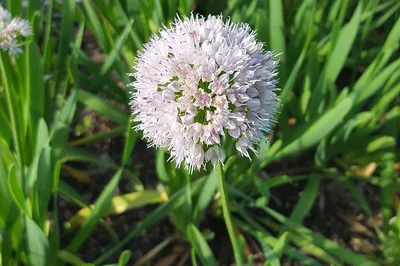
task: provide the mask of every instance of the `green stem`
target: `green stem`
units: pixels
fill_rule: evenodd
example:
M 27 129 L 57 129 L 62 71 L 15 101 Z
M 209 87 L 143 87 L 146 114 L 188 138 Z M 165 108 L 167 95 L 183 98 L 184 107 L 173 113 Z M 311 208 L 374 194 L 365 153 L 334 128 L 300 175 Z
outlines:
M 191 258 L 192 264 L 193 266 L 197 266 L 198 265 L 196 259 L 196 253 L 194 248 L 192 246 L 191 251 Z
M 225 186 L 224 174 L 222 166 L 220 162 L 218 162 L 217 168 L 218 174 L 219 184 L 221 196 L 222 208 L 224 220 L 228 231 L 229 236 L 231 241 L 235 259 L 236 265 L 239 266 L 243 265 L 243 263 L 240 249 L 236 239 L 235 233 L 228 205 L 228 200 L 226 191 Z
M 10 66 L 6 61 L 9 60 L 5 52 L 0 52 L 0 64 L 1 72 L 3 80 L 2 79 L 5 93 L 7 106 L 9 114 L 10 121 L 11 123 L 13 142 L 15 146 L 15 149 L 19 163 L 22 187 L 24 188 L 24 193 L 26 193 L 25 189 L 24 166 L 24 158 L 23 154 L 21 141 L 19 137 L 21 133 L 18 127 L 17 119 L 16 115 L 15 106 L 20 107 L 13 101 L 12 92 L 12 85 L 16 84 L 11 84 L 7 78 L 12 79 L 10 72 L 10 69 L 6 68 Z
M 188 221 L 191 221 L 192 217 L 192 209 L 193 211 L 192 201 L 191 182 L 191 175 L 187 174 L 185 174 L 185 195 L 186 201 L 184 206 L 185 210 L 185 214 L 187 217 Z

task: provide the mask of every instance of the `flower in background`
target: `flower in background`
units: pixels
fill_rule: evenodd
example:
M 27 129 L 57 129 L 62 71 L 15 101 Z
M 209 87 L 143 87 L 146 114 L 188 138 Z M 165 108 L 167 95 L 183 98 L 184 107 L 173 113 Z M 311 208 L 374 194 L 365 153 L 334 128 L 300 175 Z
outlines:
M 27 37 L 33 35 L 28 21 L 17 17 L 16 18 L 12 18 L 10 13 L 0 5 L 0 49 L 7 51 L 10 54 L 19 54 L 23 52 L 21 48 L 20 39 L 22 37 Z
M 221 16 L 211 16 L 207 18 L 193 15 L 189 18 L 177 19 L 172 28 L 163 28 L 158 36 L 154 35 L 150 41 L 138 55 L 138 60 L 135 67 L 136 73 L 129 74 L 137 80 L 130 84 L 134 89 L 131 102 L 132 111 L 135 116 L 134 121 L 140 122 L 134 129 L 143 131 L 144 137 L 149 140 L 151 146 L 167 148 L 170 152 L 170 159 L 175 160 L 178 167 L 183 163 L 190 172 L 196 169 L 200 170 L 209 160 L 215 166 L 218 161 L 224 162 L 226 156 L 221 146 L 222 139 L 229 136 L 236 140 L 236 149 L 243 155 L 250 158 L 249 151 L 256 152 L 256 147 L 270 130 L 275 121 L 273 116 L 278 105 L 275 85 L 277 84 L 276 73 L 277 62 L 272 52 L 263 50 L 263 43 L 257 42 L 255 32 L 246 24 L 234 24 L 229 21 L 224 22 Z

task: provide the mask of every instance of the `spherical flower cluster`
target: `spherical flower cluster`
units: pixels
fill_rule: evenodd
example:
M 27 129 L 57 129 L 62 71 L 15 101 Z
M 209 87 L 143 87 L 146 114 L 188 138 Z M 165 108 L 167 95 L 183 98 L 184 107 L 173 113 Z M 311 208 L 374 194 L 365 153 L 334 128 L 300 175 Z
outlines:
M 19 41 L 20 36 L 25 37 L 32 35 L 32 32 L 28 21 L 17 17 L 15 18 L 11 18 L 11 14 L 0 5 L 0 49 L 7 51 L 11 54 L 17 54 L 22 53 L 21 45 Z
M 263 50 L 263 43 L 257 42 L 255 32 L 246 24 L 234 24 L 229 21 L 224 22 L 221 16 L 210 16 L 206 18 L 193 15 L 189 18 L 177 19 L 172 28 L 162 28 L 159 36 L 155 35 L 139 54 L 135 68 L 136 72 L 131 74 L 136 80 L 130 84 L 133 88 L 131 104 L 134 120 L 138 122 L 136 130 L 143 130 L 144 137 L 150 141 L 150 146 L 165 147 L 170 151 L 170 159 L 174 159 L 178 167 L 183 163 L 190 172 L 201 169 L 209 160 L 215 166 L 218 161 L 224 162 L 226 156 L 221 146 L 223 138 L 232 138 L 235 142 L 236 148 L 241 154 L 250 158 L 249 150 L 256 153 L 256 147 L 270 130 L 275 121 L 273 117 L 277 106 L 276 83 L 276 68 L 278 64 L 272 52 Z

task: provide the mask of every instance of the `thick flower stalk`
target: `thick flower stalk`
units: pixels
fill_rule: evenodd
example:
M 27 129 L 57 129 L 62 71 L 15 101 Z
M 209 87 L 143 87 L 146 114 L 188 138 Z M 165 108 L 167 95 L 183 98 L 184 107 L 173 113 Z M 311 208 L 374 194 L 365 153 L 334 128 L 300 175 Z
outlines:
M 12 18 L 10 13 L 0 5 L 0 49 L 7 51 L 10 54 L 19 54 L 23 52 L 21 48 L 21 38 L 31 36 L 32 34 L 31 28 L 28 21 L 17 17 L 16 18 Z
M 136 130 L 143 130 L 144 137 L 149 140 L 151 146 L 167 148 L 170 152 L 170 159 L 174 159 L 178 167 L 183 163 L 191 173 L 194 169 L 202 169 L 209 160 L 215 166 L 218 161 L 224 162 L 226 156 L 221 146 L 223 138 L 234 138 L 237 151 L 250 158 L 249 151 L 256 152 L 256 147 L 270 130 L 275 121 L 273 116 L 277 106 L 276 83 L 276 68 L 278 64 L 272 52 L 263 50 L 263 43 L 257 42 L 255 32 L 246 24 L 234 24 L 229 21 L 224 22 L 221 16 L 210 16 L 206 18 L 193 15 L 189 18 L 177 19 L 172 28 L 163 28 L 159 35 L 152 36 L 151 40 L 138 55 L 138 59 L 135 68 L 136 72 L 131 74 L 137 80 L 130 84 L 133 88 L 131 104 L 132 111 L 135 116 L 134 121 L 139 122 Z

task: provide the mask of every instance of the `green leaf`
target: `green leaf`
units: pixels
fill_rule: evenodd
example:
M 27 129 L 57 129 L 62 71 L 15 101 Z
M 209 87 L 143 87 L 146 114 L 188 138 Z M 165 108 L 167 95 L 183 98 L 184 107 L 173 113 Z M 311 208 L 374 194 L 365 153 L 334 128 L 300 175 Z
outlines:
M 273 250 L 277 257 L 280 258 L 282 255 L 286 247 L 287 243 L 288 236 L 288 232 L 284 232 L 279 238 L 273 248 Z
M 68 98 L 61 109 L 57 117 L 56 121 L 57 121 L 66 125 L 70 125 L 72 123 L 76 108 L 77 94 L 78 94 L 76 90 L 74 90 L 69 96 Z
M 182 206 L 185 200 L 185 192 L 187 188 L 184 187 L 172 195 L 167 202 L 161 205 L 156 209 L 145 217 L 142 221 L 135 226 L 126 237 L 104 254 L 98 258 L 92 263 L 96 264 L 96 265 L 101 263 L 110 256 L 120 249 L 129 241 L 134 237 L 138 235 L 142 230 L 144 230 L 152 225 L 168 214 L 169 212 Z M 203 184 L 205 178 L 201 178 L 191 183 L 191 190 L 194 196 L 196 193 Z
M 279 240 L 274 237 L 262 226 L 254 219 L 255 217 L 247 212 L 240 208 L 239 211 L 245 222 L 235 219 L 235 223 L 243 230 L 254 236 L 259 242 L 264 253 L 264 255 L 267 259 L 266 263 L 271 262 L 277 264 L 279 263 L 279 259 L 274 252 L 270 247 L 276 246 Z M 306 265 L 321 266 L 314 259 L 305 255 L 303 251 L 300 251 L 293 247 L 288 245 L 282 250 L 291 260 L 301 261 L 302 264 Z M 302 247 L 306 253 L 312 245 Z
M 340 246 L 332 241 L 327 239 L 316 233 L 315 233 L 307 228 L 300 225 L 291 221 L 279 213 L 265 206 L 264 210 L 275 219 L 280 222 L 285 224 L 288 226 L 288 230 L 296 233 L 303 239 L 310 243 L 314 243 L 319 246 L 324 250 L 329 253 L 335 256 L 341 260 L 351 265 L 370 266 L 377 266 L 378 264 L 363 257 L 347 249 Z
M 395 137 L 399 135 L 399 119 L 396 121 L 391 121 L 385 126 L 384 131 L 387 134 L 393 136 L 394 144 L 393 146 L 386 148 L 386 149 L 381 158 L 382 171 L 381 174 L 381 179 L 380 181 L 382 186 L 381 191 L 382 212 L 383 216 L 383 229 L 386 236 L 388 235 L 390 226 L 389 221 L 392 216 L 392 212 L 394 205 L 393 196 L 396 191 L 392 185 L 388 185 L 393 182 L 395 174 L 394 171 L 394 165 L 396 158 L 396 142 Z M 400 220 L 397 220 L 395 224 L 400 225 Z
M 313 123 L 309 126 L 304 129 L 288 144 L 281 149 L 277 150 L 275 154 L 270 154 L 267 158 L 268 161 L 263 162 L 262 166 L 264 166 L 270 161 L 302 151 L 307 149 L 313 146 L 318 143 L 321 139 L 327 135 L 337 126 L 342 122 L 342 120 L 350 110 L 354 103 L 353 97 L 348 97 L 325 113 Z M 279 144 L 276 141 L 268 152 L 274 151 L 274 146 Z
M 320 179 L 318 176 L 310 176 L 305 188 L 302 193 L 300 200 L 299 200 L 289 218 L 289 219 L 295 223 L 301 223 L 305 216 L 308 214 L 312 207 L 319 191 Z
M 285 61 L 286 53 L 285 34 L 285 30 L 283 10 L 282 1 L 280 0 L 276 0 L 274 1 L 269 1 L 269 20 L 270 18 L 269 25 L 269 49 L 278 53 L 282 53 L 279 58 L 283 61 Z M 281 70 L 285 66 L 281 65 Z
M 329 82 L 334 82 L 337 78 L 340 72 L 343 67 L 346 60 L 351 49 L 358 32 L 358 29 L 360 24 L 360 20 L 362 9 L 362 2 L 360 2 L 357 7 L 349 23 L 343 27 L 339 34 L 338 39 L 328 60 L 325 67 L 325 79 Z
M 143 190 L 136 192 L 132 192 L 118 196 L 112 197 L 110 205 L 108 209 L 103 212 L 102 216 L 121 214 L 127 211 L 144 206 L 148 204 L 155 204 L 165 202 L 169 199 L 165 193 L 166 192 L 160 192 L 156 190 Z M 69 228 L 77 225 L 82 224 L 90 217 L 92 212 L 95 205 L 91 205 L 86 207 L 86 206 L 81 209 L 64 224 Z
M 94 163 L 98 164 L 99 163 L 103 165 L 103 167 L 105 163 L 100 161 L 99 157 L 90 152 L 86 150 L 75 148 L 66 147 L 62 156 L 61 159 L 63 162 L 74 161 L 87 162 Z
M 24 238 L 26 245 L 26 250 L 29 261 L 29 265 L 36 266 L 41 266 L 46 265 L 47 255 L 48 257 L 49 244 L 47 239 L 40 227 L 32 220 L 26 215 L 24 220 L 25 224 L 24 233 Z
M 78 94 L 78 100 L 87 106 L 104 116 L 119 124 L 121 124 L 125 125 L 130 117 L 128 115 L 120 111 L 116 108 L 102 99 L 93 94 L 83 90 L 80 90 Z
M 326 94 L 328 89 L 334 84 L 339 74 L 342 69 L 350 51 L 353 43 L 357 35 L 362 8 L 362 2 L 360 2 L 357 7 L 349 23 L 345 25 L 339 34 L 337 42 L 335 43 L 335 36 L 331 36 L 330 44 L 334 45 L 334 46 L 325 66 L 318 80 L 309 105 L 307 118 L 311 117 L 311 118 L 315 117 L 320 113 L 322 108 L 326 105 L 324 94 Z M 335 35 L 335 26 L 334 29 L 331 35 Z M 334 89 L 330 91 L 336 92 L 336 90 Z
M 209 246 L 203 236 L 200 232 L 196 227 L 196 226 L 190 223 L 189 223 L 187 227 L 187 236 L 189 239 L 196 252 L 203 264 L 204 265 L 217 266 L 218 264 Z
M 132 252 L 128 250 L 126 250 L 122 252 L 119 258 L 118 265 L 119 266 L 123 266 L 127 265 L 131 257 Z
M 30 115 L 37 119 L 45 116 L 45 106 L 46 108 L 45 99 L 44 74 L 42 56 L 40 53 L 39 47 L 35 42 L 31 42 L 28 47 L 27 59 L 29 60 L 27 66 L 27 73 L 29 73 L 29 84 L 27 84 L 27 89 L 29 89 L 30 101 L 29 108 L 30 106 Z M 33 120 L 32 122 L 35 126 L 38 121 Z M 36 131 L 35 127 L 32 129 Z
M 261 179 L 260 178 L 256 178 L 255 181 L 256 186 L 259 193 L 268 200 L 269 200 L 270 196 L 269 186 Z
M 132 129 L 133 125 L 133 122 L 131 122 L 127 124 L 127 129 L 124 148 L 123 151 L 122 160 L 122 164 L 123 166 L 127 164 L 129 161 L 133 150 L 136 143 L 137 137 L 138 139 L 138 134 Z
M 22 11 L 22 2 L 18 1 L 8 0 L 7 2 L 7 6 L 10 13 L 14 16 L 16 16 L 21 15 Z
M 102 76 L 103 76 L 109 71 L 111 67 L 118 58 L 118 56 L 121 51 L 122 47 L 132 28 L 132 26 L 134 21 L 132 18 L 127 24 L 124 30 L 118 38 L 117 38 L 115 46 L 111 52 L 109 54 L 101 69 L 100 74 Z
M 61 261 L 69 263 L 75 266 L 81 266 L 85 264 L 86 263 L 77 256 L 73 254 L 72 253 L 65 250 L 60 250 L 57 252 L 57 256 Z
M 8 179 L 9 189 L 14 201 L 19 208 L 24 212 L 25 212 L 25 199 L 23 191 L 21 185 L 18 180 L 16 173 L 16 167 L 15 165 L 10 168 L 8 175 Z
M 89 204 L 79 192 L 77 191 L 67 183 L 62 180 L 59 180 L 59 192 L 66 198 L 70 200 L 80 207 L 85 207 L 89 205 Z
M 101 22 L 100 18 L 101 17 L 97 15 L 95 10 L 93 6 L 92 5 L 90 0 L 83 0 L 82 2 L 87 15 L 88 20 L 90 23 L 91 28 L 98 41 L 99 44 L 103 50 L 104 51 L 109 51 L 109 44 L 106 37 L 104 28 Z
M 389 136 L 379 136 L 374 138 L 373 138 L 371 142 L 369 142 L 365 149 L 368 154 L 375 152 L 379 150 L 395 148 L 396 144 L 396 140 L 395 137 Z
M 171 179 L 166 167 L 165 152 L 163 149 L 158 149 L 154 152 L 156 152 L 156 172 L 159 179 L 162 184 L 164 185 L 167 192 L 168 193 L 170 192 L 169 181 Z
M 197 224 L 199 223 L 201 215 L 203 214 L 210 203 L 213 199 L 217 189 L 218 185 L 218 180 L 217 173 L 214 169 L 207 177 L 206 181 L 203 187 L 199 197 L 196 203 L 193 213 L 193 218 L 192 220 Z
M 355 87 L 355 93 L 359 93 L 356 99 L 355 104 L 358 105 L 365 101 L 368 98 L 375 94 L 378 90 L 382 88 L 392 75 L 398 71 L 399 71 L 400 67 L 400 58 L 392 63 L 382 70 L 381 70 L 379 74 L 376 75 L 371 83 L 363 87 Z
M 303 49 L 294 66 L 293 69 L 291 69 L 289 77 L 288 77 L 280 95 L 282 100 L 282 105 L 288 101 L 288 98 L 293 89 L 294 85 L 302 66 L 307 53 L 307 47 L 306 45 Z M 273 2 L 275 1 L 270 1 Z
M 51 152 L 51 148 L 48 146 L 42 149 L 38 165 L 38 172 L 37 170 L 38 175 L 36 188 L 37 190 L 37 198 L 40 217 L 38 223 L 44 230 L 45 223 L 47 216 L 48 210 L 48 206 L 52 190 L 53 184 L 53 172 Z
M 120 126 L 116 127 L 104 132 L 101 132 L 85 137 L 75 140 L 69 141 L 68 146 L 70 147 L 90 144 L 92 143 L 99 142 L 105 139 L 112 138 L 122 135 L 126 131 L 126 127 L 123 125 L 124 126 Z
M 381 71 L 382 67 L 386 64 L 393 54 L 399 49 L 400 31 L 400 19 L 397 20 L 386 39 L 384 44 L 378 55 L 374 60 L 363 73 L 361 77 L 357 81 L 354 87 L 356 91 L 363 90 L 364 86 L 368 85 L 368 82 L 375 79 L 376 75 Z
M 73 24 L 73 17 L 75 9 L 76 4 L 76 0 L 63 0 L 62 17 L 60 39 L 59 46 L 57 67 L 59 75 L 58 79 L 62 79 L 62 73 L 66 73 L 66 65 L 69 49 L 69 45 L 72 39 L 73 29 L 74 25 Z
M 34 155 L 38 157 L 39 157 L 42 150 L 49 142 L 49 131 L 47 125 L 47 124 L 43 118 L 39 119 L 38 127 L 36 135 L 37 139 L 36 140 L 35 150 Z
M 9 189 L 8 180 L 8 174 L 6 170 L 6 166 L 4 160 L 3 160 L 0 155 L 0 184 L 2 184 L 0 187 L 0 199 L 2 200 L 2 204 L 0 204 L 0 230 L 2 229 L 4 224 L 5 224 L 8 213 L 11 203 L 12 198 L 11 197 Z M 3 152 L 3 148 L 0 145 L 0 150 L 1 148 Z
M 96 201 L 92 210 L 88 218 L 85 222 L 72 240 L 70 244 L 68 245 L 67 250 L 71 252 L 76 252 L 83 243 L 99 221 L 104 213 L 107 211 L 110 205 L 112 197 L 114 194 L 120 180 L 122 172 L 122 169 L 118 170 Z
M 54 191 L 53 200 L 53 213 L 52 218 L 53 220 L 51 230 L 48 237 L 50 247 L 49 254 L 48 266 L 57 264 L 57 253 L 60 249 L 60 233 L 58 209 L 59 182 L 61 167 L 62 163 L 59 159 L 53 166 L 53 193 Z
M 263 253 L 266 259 L 264 266 L 279 266 L 281 265 L 278 257 L 268 244 L 267 241 L 267 237 L 269 237 L 263 234 L 263 233 L 259 231 L 256 231 L 252 234 L 254 234 L 258 241 L 261 247 Z
M 0 128 L 0 137 L 1 137 L 7 142 L 11 139 L 12 133 L 12 131 L 9 119 L 8 118 L 6 115 L 6 110 L 0 110 L 0 124 L 2 125 Z

